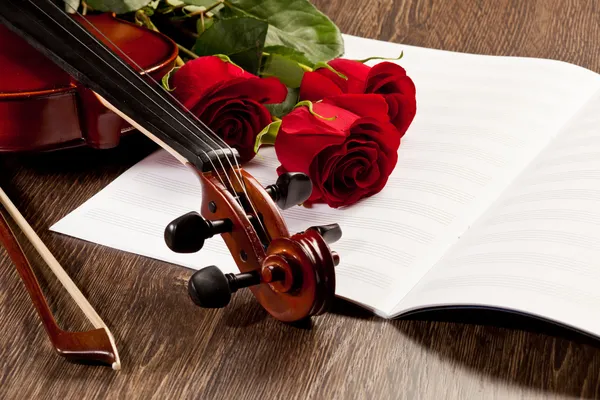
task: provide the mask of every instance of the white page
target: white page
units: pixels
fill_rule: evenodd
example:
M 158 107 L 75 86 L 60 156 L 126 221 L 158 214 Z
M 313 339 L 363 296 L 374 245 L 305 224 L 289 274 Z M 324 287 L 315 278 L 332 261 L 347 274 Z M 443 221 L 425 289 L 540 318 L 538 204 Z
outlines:
M 506 308 L 539 316 L 563 323 L 595 335 L 600 335 L 600 321 L 597 317 L 600 301 L 600 143 L 600 91 L 585 108 L 532 163 L 497 202 L 401 303 L 398 310 L 408 310 L 427 306 L 472 304 Z
M 297 207 L 283 213 L 293 232 L 315 224 L 340 223 L 344 232 L 344 238 L 332 247 L 341 253 L 342 261 L 337 270 L 337 294 L 376 310 L 390 310 L 444 253 L 566 121 L 575 113 L 600 85 L 598 76 L 590 71 L 563 63 L 545 60 L 478 56 L 426 49 L 345 36 L 347 58 L 361 59 L 371 56 L 396 57 L 403 49 L 406 55 L 401 62 L 415 82 L 417 89 L 418 110 L 416 118 L 401 146 L 398 165 L 385 189 L 376 196 L 344 210 L 333 210 L 321 204 L 310 210 Z M 227 271 L 234 270 L 234 265 L 219 238 L 210 240 L 200 254 L 183 256 L 170 253 L 162 241 L 162 231 L 166 223 L 188 210 L 198 209 L 200 196 L 197 178 L 159 153 L 146 160 L 118 179 L 105 190 L 54 226 L 53 230 L 120 249 L 196 268 L 214 264 Z M 278 164 L 272 149 L 263 150 L 247 168 L 263 184 L 273 183 L 276 178 L 275 168 Z

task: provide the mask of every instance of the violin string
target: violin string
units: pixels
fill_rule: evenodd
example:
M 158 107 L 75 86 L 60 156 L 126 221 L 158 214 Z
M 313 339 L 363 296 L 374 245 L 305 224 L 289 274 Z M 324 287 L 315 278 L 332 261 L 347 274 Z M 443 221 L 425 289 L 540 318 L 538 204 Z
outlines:
M 235 168 L 226 152 L 224 154 L 226 159 L 230 166 L 234 176 L 246 197 L 254 215 L 264 233 L 267 234 L 265 227 L 264 227 L 250 196 L 248 194 L 245 181 L 241 175 L 240 170 L 240 166 L 235 156 L 232 148 L 205 123 L 198 117 L 190 113 L 181 112 L 188 122 L 200 124 L 209 134 L 207 136 L 217 148 L 223 150 L 223 146 L 218 143 L 214 138 L 218 139 L 227 148 L 235 163 Z M 116 49 L 143 74 L 144 69 L 134 60 L 101 31 L 95 26 L 83 15 L 70 4 L 68 6 L 94 30 Z M 152 80 L 162 88 L 163 92 L 173 101 L 185 110 L 185 106 L 159 83 L 156 79 L 146 74 L 146 76 Z M 216 150 L 204 141 L 199 135 L 187 127 L 185 127 L 193 136 L 200 140 L 214 151 Z M 237 198 L 233 184 L 225 171 L 225 175 L 233 191 L 234 196 Z M 149 88 L 156 93 L 159 93 L 153 86 L 149 85 Z M 219 157 L 219 161 L 224 171 L 226 170 Z M 238 197 L 238 203 L 242 204 Z
M 223 146 L 228 149 L 230 154 L 234 160 L 237 169 L 241 168 L 230 145 L 222 138 L 213 131 L 206 123 L 196 116 L 192 114 L 193 116 L 193 122 L 200 124 L 209 134 L 209 138 L 219 149 L 223 149 Z M 78 10 L 74 8 L 72 4 L 68 4 L 68 7 L 89 24 L 91 28 L 95 30 L 100 35 L 109 43 L 113 45 L 116 49 L 142 73 L 145 71 L 137 62 L 118 46 L 105 34 L 94 25 L 82 14 Z M 166 94 L 176 103 L 180 106 L 185 109 L 185 106 L 174 96 L 165 89 Z M 151 76 L 146 74 L 146 76 L 162 87 L 158 81 Z M 188 114 L 184 114 L 184 117 L 191 122 L 192 120 Z M 223 144 L 221 146 L 215 139 L 215 138 Z M 195 133 L 191 132 L 194 136 L 198 137 Z M 229 162 L 229 158 L 227 157 Z M 232 169 L 233 165 L 231 165 Z
M 65 2 L 65 5 L 69 7 L 83 19 L 88 25 L 97 30 L 97 32 L 104 36 L 104 34 L 93 25 L 86 17 L 81 14 L 69 3 Z M 229 190 L 234 188 L 231 181 L 228 182 L 229 186 L 223 180 L 220 174 L 216 173 L 217 176 L 223 186 Z M 206 157 L 215 171 L 218 171 L 218 169 L 214 162 L 207 152 L 203 150 L 200 150 Z M 213 152 L 215 152 L 215 150 L 211 145 L 199 137 L 197 138 Z M 119 50 L 121 54 L 126 55 L 126 53 L 121 49 L 113 43 L 111 42 L 115 48 Z M 80 43 L 85 47 L 89 49 L 84 43 L 79 40 L 73 35 L 70 35 L 73 37 Z M 220 158 L 218 158 L 222 169 L 226 169 Z M 167 112 L 167 111 L 154 101 L 151 99 L 152 102 L 158 106 L 164 111 Z M 113 71 L 118 72 L 116 69 L 109 65 Z M 47 13 L 46 15 L 51 18 Z
M 89 47 L 70 32 L 64 28 L 64 31 L 76 40 L 86 48 L 91 51 Z M 218 169 L 206 151 L 200 150 L 207 158 L 216 172 Z M 203 140 L 203 139 L 199 137 L 197 138 L 213 152 L 215 152 L 215 150 L 212 146 Z M 162 107 L 162 106 L 152 99 L 148 99 L 151 101 L 166 113 L 168 111 Z M 218 173 L 217 174 L 218 178 L 226 189 L 230 190 Z M 115 73 L 120 75 L 124 78 L 122 74 L 112 66 L 108 65 Z M 33 4 L 35 6 L 43 13 L 52 20 L 52 17 L 40 8 Z M 222 168 L 225 169 L 224 165 L 220 159 L 219 160 Z M 165 122 L 166 122 L 160 115 L 156 115 Z M 232 181 L 229 181 L 232 189 L 233 189 Z M 87 19 L 86 18 L 86 22 L 91 25 Z M 144 94 L 142 91 L 142 95 Z

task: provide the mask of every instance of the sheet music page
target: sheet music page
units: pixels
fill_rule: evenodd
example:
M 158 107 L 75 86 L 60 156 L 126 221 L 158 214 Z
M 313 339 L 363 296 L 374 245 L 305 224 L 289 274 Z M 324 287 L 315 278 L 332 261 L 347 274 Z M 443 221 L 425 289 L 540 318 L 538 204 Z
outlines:
M 586 107 L 528 167 L 484 216 L 426 276 L 398 307 L 398 311 L 445 304 L 471 304 L 505 308 L 524 312 L 563 323 L 595 335 L 600 335 L 600 321 L 597 317 L 600 301 L 600 122 L 600 91 Z
M 331 246 L 340 253 L 342 260 L 337 270 L 337 294 L 386 315 L 492 202 L 558 131 L 583 105 L 600 86 L 600 78 L 588 70 L 556 61 L 471 55 L 414 47 L 346 36 L 346 58 L 359 59 L 375 56 L 395 58 L 404 50 L 404 58 L 399 62 L 416 83 L 418 108 L 417 115 L 401 146 L 398 165 L 385 189 L 379 194 L 347 209 L 333 210 L 322 204 L 309 209 L 297 207 L 283 213 L 292 231 L 301 230 L 316 224 L 340 223 L 344 233 L 343 240 Z M 200 254 L 178 255 L 168 250 L 161 236 L 167 223 L 185 212 L 199 209 L 200 187 L 196 178 L 164 153 L 159 152 L 137 165 L 88 202 L 54 226 L 53 230 L 116 248 L 195 268 L 214 264 L 228 272 L 236 268 L 220 238 L 209 240 Z M 263 185 L 274 183 L 278 164 L 273 149 L 266 148 L 246 167 Z

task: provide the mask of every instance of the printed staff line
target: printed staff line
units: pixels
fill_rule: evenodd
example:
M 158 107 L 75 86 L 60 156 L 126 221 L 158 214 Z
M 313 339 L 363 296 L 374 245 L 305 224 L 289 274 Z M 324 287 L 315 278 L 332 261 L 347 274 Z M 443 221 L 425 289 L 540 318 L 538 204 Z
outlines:
M 139 227 L 154 231 L 159 231 L 163 229 L 159 224 L 136 218 L 109 210 L 98 208 L 89 210 L 86 214 L 88 215 L 92 215 L 100 217 L 105 216 L 108 218 L 113 218 L 117 220 L 129 223 L 134 224 Z
M 595 239 L 591 237 L 583 235 L 560 231 L 540 230 L 514 230 L 506 232 L 500 232 L 483 235 L 473 239 L 468 243 L 472 245 L 489 244 L 514 241 L 536 241 L 569 245 L 577 247 L 586 248 L 593 250 L 600 250 L 600 243 Z
M 581 133 L 585 133 L 584 134 L 595 131 L 600 124 L 600 118 L 597 116 L 593 116 L 591 119 L 589 116 L 586 118 L 582 118 L 577 120 L 573 127 L 569 131 L 569 136 L 574 137 L 582 136 Z
M 556 189 L 518 195 L 507 199 L 502 202 L 502 205 L 516 205 L 531 202 L 551 200 L 583 200 L 587 201 L 590 200 L 596 202 L 600 201 L 600 191 L 583 189 L 566 189 L 564 190 Z
M 365 220 L 361 218 L 354 217 L 344 214 L 342 219 L 339 213 L 337 217 L 339 223 L 345 226 L 353 227 L 361 229 L 372 229 L 384 232 L 394 233 L 423 244 L 428 244 L 433 240 L 434 236 L 429 233 L 414 227 L 400 223 L 396 223 L 374 219 Z M 313 223 L 318 221 L 322 222 L 332 219 L 332 215 L 326 213 L 311 211 L 309 215 L 301 210 L 288 209 L 283 215 L 287 218 Z
M 489 276 L 480 276 L 458 277 L 439 279 L 424 285 L 420 292 L 425 292 L 441 290 L 449 290 L 453 288 L 464 287 L 478 288 L 487 287 L 517 289 L 529 292 L 534 291 L 555 297 L 561 298 L 569 302 L 575 301 L 581 305 L 581 303 L 590 304 L 595 310 L 600 304 L 600 297 L 593 293 L 576 290 L 551 282 L 535 280 L 528 278 L 517 277 L 502 275 L 491 275 Z
M 506 104 L 507 100 L 501 102 L 500 107 L 494 107 L 498 104 L 492 104 L 481 99 L 467 99 L 463 98 L 457 98 L 452 102 L 445 101 L 441 102 L 431 98 L 430 101 L 421 103 L 420 112 L 420 118 L 426 121 L 434 120 L 437 121 L 447 121 L 445 125 L 456 126 L 452 123 L 457 120 L 470 122 L 470 127 L 476 123 L 484 126 L 483 132 L 490 127 L 495 127 L 502 126 L 522 110 L 524 103 L 523 101 L 512 102 L 510 106 Z M 522 121 L 533 125 L 533 129 L 538 129 L 543 126 L 549 112 L 552 113 L 551 109 L 558 109 L 561 111 L 555 102 L 547 102 L 545 108 L 530 109 L 526 120 Z M 483 99 L 489 98 L 489 93 L 482 92 Z M 436 90 L 435 96 L 438 97 L 440 92 Z M 516 95 L 512 99 L 520 99 Z
M 455 258 L 443 262 L 444 267 L 455 268 L 463 267 L 470 264 L 493 264 L 504 263 L 530 265 L 543 266 L 571 272 L 576 272 L 591 276 L 599 276 L 595 268 L 591 269 L 592 266 L 575 260 L 564 257 L 540 253 L 510 252 L 491 252 L 489 253 L 481 253 Z
M 222 255 L 230 256 L 231 253 L 229 251 L 226 247 L 227 246 L 220 246 L 218 243 L 219 239 L 222 242 L 221 238 L 215 236 L 215 237 L 210 240 L 207 240 L 204 245 L 202 249 L 198 254 L 199 258 L 201 257 L 202 252 L 206 252 L 207 251 L 216 253 Z
M 458 126 L 455 124 L 443 124 L 427 122 L 426 126 L 421 127 L 419 131 L 424 133 L 424 135 L 440 135 L 445 137 L 452 136 L 461 136 L 474 137 L 478 139 L 505 145 L 511 148 L 519 146 L 526 142 L 513 136 L 506 134 L 486 132 L 486 129 L 489 129 L 489 125 L 475 126 Z M 452 131 L 448 132 L 451 125 Z
M 174 168 L 175 169 L 188 171 L 187 167 L 177 160 L 168 155 L 169 156 L 166 156 L 160 157 L 153 161 L 158 164 L 166 166 L 170 168 Z
M 381 288 L 385 289 L 389 287 L 392 280 L 389 276 L 369 270 L 364 269 L 352 264 L 342 264 L 336 268 L 336 274 L 344 275 Z
M 573 163 L 577 163 L 589 161 L 600 161 L 600 152 L 590 152 L 586 153 L 581 153 L 573 154 L 565 156 L 557 157 L 544 161 L 540 162 L 533 166 L 533 170 L 538 170 L 547 167 L 563 165 L 568 165 Z
M 528 179 L 524 179 L 522 182 L 527 185 L 537 185 L 547 183 L 569 181 L 581 179 L 587 179 L 596 180 L 600 179 L 600 170 L 574 170 L 570 171 L 566 171 L 545 174 L 541 176 L 532 177 Z
M 260 153 L 258 153 L 258 154 L 249 164 L 250 167 L 256 166 L 258 167 L 262 166 L 269 167 L 274 169 L 280 166 L 280 161 L 276 158 L 266 157 L 258 158 L 260 157 Z
M 103 223 L 121 228 L 122 228 L 126 231 L 133 231 L 157 238 L 163 238 L 164 231 L 164 227 L 158 224 L 153 224 L 146 221 L 111 211 L 102 209 L 93 209 L 84 214 L 84 217 Z M 203 248 L 204 251 L 210 251 L 225 255 L 230 255 L 229 251 L 216 243 L 208 240 Z
M 154 237 L 159 237 L 163 234 L 158 226 L 141 220 L 132 218 L 100 209 L 95 209 L 89 211 L 84 214 L 84 218 L 92 219 L 104 223 L 122 228 L 131 232 L 131 230 Z
M 390 177 L 386 186 L 387 188 L 405 189 L 434 194 L 456 202 L 460 204 L 465 204 L 474 199 L 474 196 L 468 193 L 459 190 L 449 186 L 432 182 L 394 177 Z
M 355 239 L 349 239 L 345 240 L 343 239 L 335 244 L 335 248 L 349 252 L 356 252 L 362 254 L 369 255 L 386 259 L 395 263 L 400 263 L 404 266 L 408 265 L 414 260 L 415 256 L 399 250 L 380 244 L 373 244 Z
M 477 147 L 453 143 L 433 142 L 408 140 L 402 145 L 404 149 L 437 152 L 451 154 L 456 154 L 480 160 L 485 161 L 496 166 L 504 166 L 505 162 L 501 159 L 490 154 Z
M 438 73 L 432 77 L 428 76 L 419 83 L 420 93 L 432 98 L 425 102 L 423 108 L 427 106 L 462 111 L 466 109 L 471 110 L 477 109 L 485 111 L 493 115 L 512 116 L 522 108 L 521 104 L 534 102 L 539 106 L 534 111 L 541 113 L 547 112 L 548 108 L 560 108 L 555 99 L 560 95 L 554 92 L 555 97 L 547 99 L 540 98 L 538 91 L 531 93 L 525 91 L 515 92 L 513 83 L 507 83 L 508 87 L 499 87 L 496 79 L 492 85 L 487 82 L 480 84 L 475 84 L 470 80 L 465 84 L 466 80 L 456 81 L 454 75 L 450 76 Z M 448 95 L 455 95 L 458 90 L 464 95 L 450 102 L 447 101 Z M 494 100 L 492 106 L 499 104 L 505 105 L 502 109 L 489 107 L 489 98 Z M 448 82 L 443 79 L 451 78 L 453 82 Z M 469 95 L 465 96 L 465 90 Z M 572 92 L 567 89 L 567 93 Z
M 146 197 L 133 192 L 120 189 L 116 189 L 109 198 L 125 203 L 141 207 L 150 210 L 159 212 L 170 215 L 176 215 L 178 216 L 191 211 L 198 211 L 181 206 L 176 205 L 172 203 Z
M 581 136 L 581 138 L 565 138 L 560 141 L 565 143 L 560 146 L 561 149 L 566 149 L 573 148 L 581 146 L 592 147 L 596 146 L 600 146 L 600 143 L 598 139 L 600 133 L 594 131 L 594 135 L 585 136 Z M 558 146 L 558 142 L 554 144 Z
M 378 197 L 376 198 L 370 198 L 360 202 L 361 205 L 371 207 L 378 209 L 386 209 L 403 211 L 422 216 L 440 223 L 447 226 L 456 216 L 438 208 L 420 203 L 406 200 Z
M 517 222 L 527 220 L 565 220 L 581 222 L 597 225 L 600 225 L 600 214 L 582 210 L 570 209 L 543 209 L 539 210 L 533 210 L 502 214 L 485 221 L 484 224 L 491 226 L 509 222 Z
M 500 90 L 511 90 L 514 94 L 514 87 L 523 88 L 518 92 L 528 93 L 537 93 L 538 89 L 553 93 L 560 92 L 566 94 L 573 92 L 572 86 L 562 82 L 558 83 L 556 77 L 564 75 L 565 69 L 557 68 L 555 64 L 547 65 L 537 65 L 535 69 L 530 68 L 518 74 L 514 73 L 515 64 L 514 60 L 506 60 L 494 58 L 483 58 L 478 55 L 462 54 L 460 59 L 453 58 L 451 54 L 441 54 L 427 59 L 433 61 L 443 62 L 446 70 L 452 73 L 440 73 L 439 69 L 426 66 L 432 64 L 424 63 L 422 67 L 413 73 L 428 77 L 433 80 L 437 78 L 434 88 L 438 87 L 445 82 L 450 85 L 449 78 L 452 78 L 452 82 L 456 82 L 457 88 L 470 90 L 490 83 L 489 76 L 494 76 L 494 84 L 489 87 L 496 87 Z M 536 73 L 530 73 L 529 69 Z M 533 92 L 529 89 L 537 89 Z M 467 66 L 472 68 L 465 68 Z
M 133 178 L 134 181 L 142 183 L 162 189 L 186 195 L 197 197 L 201 196 L 202 192 L 199 183 L 195 185 L 163 177 L 162 176 L 147 172 L 142 172 Z
M 480 185 L 483 185 L 489 182 L 491 178 L 488 176 L 469 168 L 449 163 L 429 161 L 425 161 L 417 159 L 403 159 L 398 163 L 397 168 L 437 172 L 455 176 Z

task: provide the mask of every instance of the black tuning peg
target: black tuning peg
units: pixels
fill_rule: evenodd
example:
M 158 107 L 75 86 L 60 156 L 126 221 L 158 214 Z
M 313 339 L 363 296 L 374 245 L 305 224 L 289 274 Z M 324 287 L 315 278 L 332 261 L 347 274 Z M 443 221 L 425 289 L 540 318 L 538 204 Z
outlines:
M 309 228 L 317 231 L 322 236 L 326 243 L 331 244 L 337 242 L 342 236 L 342 231 L 339 224 L 329 224 L 331 225 L 316 226 Z
M 217 234 L 231 232 L 232 228 L 232 224 L 229 219 L 209 221 L 196 212 L 190 212 L 172 221 L 166 228 L 164 234 L 165 241 L 168 247 L 173 251 L 177 253 L 194 253 L 200 250 L 203 246 L 205 240 L 212 237 Z
M 235 274 L 225 274 L 215 266 L 210 266 L 200 270 L 193 274 L 188 284 L 188 291 L 189 295 L 195 304 L 204 308 L 222 308 L 229 304 L 232 293 L 234 293 L 239 289 L 256 285 L 261 283 L 261 276 L 259 271 L 254 271 L 247 273 Z
M 277 180 L 276 184 L 268 186 L 266 189 L 267 192 L 280 208 L 284 210 L 303 203 L 311 196 L 313 187 L 309 177 L 303 173 L 286 173 L 279 176 Z

